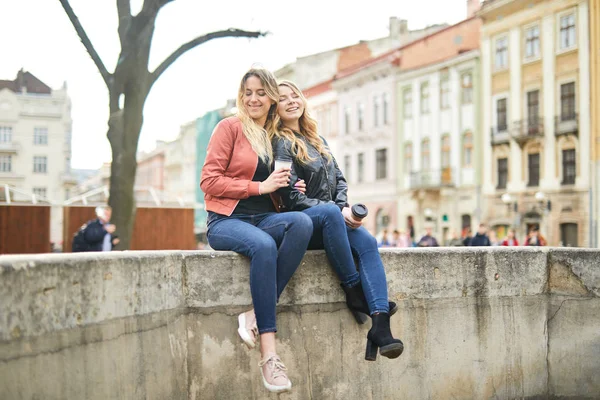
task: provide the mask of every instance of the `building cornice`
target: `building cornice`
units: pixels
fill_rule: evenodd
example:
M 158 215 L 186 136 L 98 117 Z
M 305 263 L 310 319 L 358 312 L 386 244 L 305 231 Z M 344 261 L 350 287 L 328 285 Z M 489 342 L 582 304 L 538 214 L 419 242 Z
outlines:
M 396 74 L 397 79 L 403 81 L 413 79 L 413 78 L 429 74 L 437 70 L 466 62 L 475 60 L 480 57 L 480 49 L 474 49 L 443 61 L 428 65 L 429 66 L 423 66 L 409 70 L 401 71 L 397 71 Z

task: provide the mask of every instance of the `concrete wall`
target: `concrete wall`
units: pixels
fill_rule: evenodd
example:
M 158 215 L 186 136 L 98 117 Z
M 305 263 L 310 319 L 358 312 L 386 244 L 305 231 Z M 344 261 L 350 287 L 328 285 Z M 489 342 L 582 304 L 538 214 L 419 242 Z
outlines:
M 488 399 L 538 398 L 591 399 L 600 397 L 600 251 L 577 249 L 486 248 L 382 250 L 391 298 L 400 303 L 400 311 L 392 318 L 394 334 L 405 342 L 405 353 L 397 360 L 364 361 L 365 337 L 369 326 L 357 326 L 343 303 L 343 296 L 322 252 L 309 252 L 282 297 L 278 315 L 278 350 L 287 367 L 295 389 L 283 399 Z M 248 351 L 237 336 L 236 315 L 250 304 L 247 261 L 233 253 L 219 252 L 123 252 L 74 255 L 0 256 L 0 391 L 2 399 L 236 399 L 274 398 L 262 386 L 258 369 L 259 351 Z

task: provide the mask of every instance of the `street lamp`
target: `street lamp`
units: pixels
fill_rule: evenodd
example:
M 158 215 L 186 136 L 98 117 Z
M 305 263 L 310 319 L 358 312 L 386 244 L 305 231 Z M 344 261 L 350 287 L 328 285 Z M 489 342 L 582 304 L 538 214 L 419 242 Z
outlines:
M 506 206 L 509 211 L 511 210 L 511 205 L 513 205 L 513 211 L 517 213 L 518 208 L 518 204 L 515 198 L 514 198 L 508 193 L 504 193 L 501 197 L 502 202 L 507 205 Z
M 550 200 L 546 200 L 546 196 L 544 192 L 539 191 L 534 194 L 535 201 L 536 200 L 537 201 L 542 212 L 546 213 L 547 212 L 551 210 L 551 202 Z

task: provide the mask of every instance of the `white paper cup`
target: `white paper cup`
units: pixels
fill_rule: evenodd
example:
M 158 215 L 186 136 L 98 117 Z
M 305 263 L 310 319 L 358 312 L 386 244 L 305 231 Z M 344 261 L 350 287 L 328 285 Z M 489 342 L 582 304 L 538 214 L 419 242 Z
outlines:
M 282 160 L 277 160 L 276 158 L 274 166 L 274 171 L 276 171 L 282 168 L 286 168 L 291 169 L 292 163 L 292 161 Z

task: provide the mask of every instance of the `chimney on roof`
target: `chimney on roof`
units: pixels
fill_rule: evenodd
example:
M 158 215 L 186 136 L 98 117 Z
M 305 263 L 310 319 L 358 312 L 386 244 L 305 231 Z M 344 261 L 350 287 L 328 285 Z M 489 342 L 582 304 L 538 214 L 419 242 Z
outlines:
M 474 17 L 476 13 L 480 10 L 481 6 L 481 1 L 479 0 L 467 0 L 467 18 L 469 18 Z
M 402 35 L 407 34 L 408 30 L 407 20 L 401 19 L 396 18 L 398 17 L 390 17 L 389 22 L 389 28 L 390 34 L 388 35 L 392 38 L 398 38 Z

